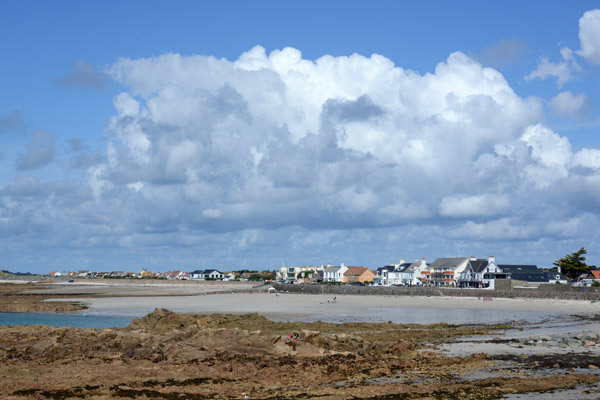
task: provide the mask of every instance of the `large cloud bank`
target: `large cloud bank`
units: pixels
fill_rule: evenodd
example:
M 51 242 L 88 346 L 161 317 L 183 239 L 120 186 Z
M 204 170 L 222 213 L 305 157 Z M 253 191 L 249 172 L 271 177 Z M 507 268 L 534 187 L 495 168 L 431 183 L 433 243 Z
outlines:
M 113 99 L 116 113 L 108 122 L 105 161 L 93 163 L 84 170 L 85 184 L 70 182 L 46 184 L 27 178 L 2 188 L 4 219 L 33 221 L 51 231 L 59 229 L 50 242 L 68 241 L 74 247 L 120 246 L 124 247 L 199 246 L 218 257 L 244 248 L 314 250 L 308 263 L 343 244 L 361 243 L 365 251 L 380 242 L 393 247 L 397 256 L 410 246 L 417 249 L 427 241 L 429 253 L 446 241 L 533 241 L 577 237 L 596 223 L 600 194 L 600 151 L 589 147 L 574 152 L 568 139 L 544 126 L 541 100 L 517 96 L 499 72 L 485 67 L 458 51 L 436 67 L 434 72 L 422 75 L 401 68 L 382 55 L 338 57 L 324 56 L 316 60 L 303 59 L 300 51 L 289 47 L 269 53 L 257 45 L 234 61 L 204 56 L 163 55 L 151 58 L 118 60 L 107 72 L 127 89 Z M 451 256 L 457 249 L 448 244 L 438 251 Z M 593 42 L 585 51 L 593 58 Z M 385 236 L 368 234 L 380 230 Z M 342 246 L 334 254 L 344 254 Z

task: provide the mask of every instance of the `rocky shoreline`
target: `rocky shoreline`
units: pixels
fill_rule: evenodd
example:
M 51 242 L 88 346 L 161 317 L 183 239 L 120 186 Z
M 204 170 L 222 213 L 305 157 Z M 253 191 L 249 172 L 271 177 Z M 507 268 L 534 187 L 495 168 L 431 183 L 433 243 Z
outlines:
M 443 346 L 466 338 L 499 334 L 510 328 L 493 326 L 407 325 L 388 323 L 350 323 L 346 324 L 273 322 L 257 314 L 204 316 L 177 314 L 161 308 L 143 318 L 134 320 L 128 328 L 98 329 L 58 328 L 34 326 L 0 328 L 0 397 L 8 399 L 64 399 L 79 398 L 100 399 L 123 398 L 196 399 L 302 399 L 319 397 L 325 399 L 496 399 L 515 393 L 544 392 L 572 388 L 593 389 L 600 379 L 591 366 L 590 356 L 580 362 L 556 367 L 557 361 L 551 358 L 544 362 L 540 355 L 509 357 L 478 353 L 461 356 L 444 354 Z
M 62 311 L 60 307 L 84 307 L 107 301 L 121 307 L 135 302 L 185 304 L 197 309 L 238 310 L 239 314 L 177 313 L 160 308 L 134 321 L 126 328 L 101 329 L 57 328 L 45 326 L 0 326 L 0 399 L 88 399 L 97 400 L 119 398 L 196 399 L 378 399 L 508 399 L 525 394 L 561 399 L 600 399 L 600 330 L 594 304 L 535 300 L 524 303 L 509 299 L 487 302 L 461 298 L 409 298 L 366 296 L 341 296 L 334 305 L 320 295 L 249 293 L 243 292 L 206 296 L 199 285 L 180 285 L 189 296 L 114 297 L 114 286 L 84 289 L 92 300 L 80 301 L 81 287 L 66 284 L 41 290 L 40 284 L 0 285 L 0 306 L 4 311 L 18 305 L 29 312 L 46 306 L 52 311 Z M 559 321 L 535 325 L 520 321 L 517 325 L 479 325 L 376 323 L 277 322 L 262 315 L 243 311 L 268 303 L 270 312 L 285 309 L 288 314 L 306 310 L 344 313 L 350 310 L 369 309 L 383 300 L 387 303 L 407 305 L 424 303 L 441 309 L 452 307 L 511 309 L 530 308 L 563 310 Z M 135 296 L 157 294 L 157 287 L 146 287 Z M 576 308 L 582 313 L 574 316 L 565 313 Z M 118 287 L 117 296 L 128 289 Z M 59 297 L 66 301 L 43 301 Z M 166 285 L 162 290 L 176 290 Z
M 27 292 L 31 290 L 35 290 L 40 288 L 40 284 L 29 282 L 20 284 L 8 283 L 0 283 L 0 312 L 17 312 L 21 313 L 28 312 L 50 312 L 63 313 L 84 310 L 88 307 L 78 301 L 46 302 L 54 296 L 42 294 L 32 294 Z

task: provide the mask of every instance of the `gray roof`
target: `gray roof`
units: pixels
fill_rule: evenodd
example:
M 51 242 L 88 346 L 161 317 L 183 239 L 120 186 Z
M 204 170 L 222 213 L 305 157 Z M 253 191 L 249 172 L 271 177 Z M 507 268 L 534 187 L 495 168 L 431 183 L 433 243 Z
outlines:
M 499 264 L 498 267 L 504 272 L 512 272 L 514 277 L 515 272 L 516 273 L 535 273 L 544 272 L 540 270 L 539 270 L 537 266 L 535 265 L 513 265 Z
M 470 264 L 473 271 L 477 273 L 482 272 L 488 265 L 488 260 L 484 259 L 478 259 L 476 260 L 470 260 Z
M 329 273 L 334 272 L 338 272 L 341 268 L 341 266 L 329 266 L 331 267 L 327 267 L 324 272 Z
M 458 265 L 465 261 L 465 260 L 469 258 L 464 257 L 460 258 L 439 258 L 434 261 L 429 268 L 434 269 L 446 268 L 449 269 L 454 269 L 458 267 Z
M 409 265 L 409 267 L 405 270 L 408 272 L 413 272 L 417 270 L 421 265 L 421 261 L 416 261 Z M 428 264 L 425 265 L 429 266 Z
M 519 280 L 528 282 L 533 283 L 544 283 L 553 282 L 557 280 L 567 280 L 564 276 L 555 272 L 538 271 L 540 272 L 530 272 L 512 273 L 512 280 Z M 557 274 L 559 277 L 558 279 L 556 278 Z
M 403 264 L 399 264 L 395 271 L 400 272 L 404 272 L 408 269 L 407 268 L 411 266 L 411 263 L 401 263 Z
M 206 274 L 210 274 L 214 272 L 216 272 L 220 274 L 222 274 L 221 272 L 215 269 L 208 269 L 204 270 L 196 270 L 189 273 L 192 274 L 202 274 L 202 275 Z
M 394 270 L 395 268 L 395 266 L 393 265 L 388 265 L 381 267 L 377 269 L 377 272 L 384 271 L 382 270 L 387 270 L 389 272 Z

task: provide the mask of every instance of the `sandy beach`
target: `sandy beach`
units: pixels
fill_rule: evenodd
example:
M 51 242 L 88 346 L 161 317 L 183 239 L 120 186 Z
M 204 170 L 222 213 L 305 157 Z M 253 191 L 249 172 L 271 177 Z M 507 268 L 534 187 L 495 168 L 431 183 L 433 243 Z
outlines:
M 282 319 L 335 314 L 349 316 L 362 316 L 369 320 L 369 316 L 375 316 L 398 309 L 436 310 L 451 315 L 446 310 L 462 310 L 474 313 L 490 312 L 521 313 L 545 313 L 561 315 L 576 314 L 594 314 L 600 310 L 600 304 L 587 301 L 535 299 L 518 299 L 496 298 L 490 301 L 485 301 L 476 297 L 419 297 L 397 296 L 338 295 L 334 303 L 331 295 L 310 295 L 283 293 L 278 295 L 264 292 L 266 286 L 256 290 L 254 283 L 243 282 L 229 283 L 168 283 L 146 284 L 135 283 L 105 284 L 92 282 L 87 284 L 53 284 L 40 291 L 45 293 L 74 295 L 88 293 L 94 296 L 69 297 L 69 301 L 78 300 L 89 306 L 87 312 L 96 313 L 142 315 L 152 311 L 156 308 L 164 308 L 181 313 L 207 314 L 218 313 L 230 313 L 239 314 L 256 312 L 269 318 Z M 96 295 L 113 296 L 119 297 L 96 297 Z

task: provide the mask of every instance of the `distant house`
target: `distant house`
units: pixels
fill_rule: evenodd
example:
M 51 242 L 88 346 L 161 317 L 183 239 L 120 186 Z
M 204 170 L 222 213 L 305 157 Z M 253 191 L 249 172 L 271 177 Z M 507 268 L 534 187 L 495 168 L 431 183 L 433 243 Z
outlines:
M 600 283 L 600 270 L 591 270 L 590 272 L 580 277 L 576 283 L 574 284 L 577 286 L 590 286 L 594 283 Z
M 441 287 L 446 286 L 456 286 L 460 277 L 469 265 L 469 258 L 464 258 L 438 258 L 430 265 L 428 269 L 430 272 L 430 279 L 429 281 L 432 285 Z
M 346 270 L 343 275 L 343 282 L 350 283 L 361 283 L 370 282 L 374 281 L 375 276 L 375 272 L 371 271 L 369 268 L 358 266 L 348 266 Z
M 376 284 L 381 285 L 388 286 L 392 284 L 392 276 L 389 275 L 395 270 L 396 266 L 394 265 L 385 265 L 385 266 L 378 268 L 376 272 L 375 281 Z
M 57 271 L 53 271 L 49 273 L 49 276 L 55 277 L 59 277 L 63 275 L 59 272 Z
M 139 275 L 140 278 L 151 278 L 160 277 L 158 275 L 144 268 Z
M 541 270 L 535 265 L 510 265 L 502 264 L 497 266 L 505 273 L 510 273 L 514 286 L 519 280 L 523 286 L 534 287 L 538 286 L 542 284 L 554 283 L 558 282 L 562 284 L 567 284 L 568 280 L 559 272 L 553 271 L 545 271 Z
M 221 279 L 221 281 L 224 277 L 224 274 L 221 272 L 215 269 L 207 269 L 205 270 L 197 270 L 189 273 L 189 275 L 190 279 L 209 280 L 216 280 Z
M 224 277 L 223 280 L 226 281 L 235 281 L 237 279 L 236 275 L 232 272 L 224 273 Z
M 328 265 L 323 272 L 323 282 L 343 282 L 344 274 L 347 270 L 347 267 L 343 263 L 339 266 Z
M 428 265 L 426 263 L 426 259 L 424 258 L 420 261 L 416 261 L 412 263 L 406 263 L 402 257 L 399 264 L 386 265 L 377 269 L 375 280 L 376 284 L 388 286 L 393 285 L 407 285 L 412 286 L 421 285 L 423 280 L 428 281 L 429 277 Z
M 323 266 L 303 265 L 305 266 L 283 266 L 278 269 L 280 270 L 276 272 L 276 280 L 281 281 L 286 281 L 292 283 L 299 281 L 301 281 L 306 278 L 310 278 L 313 274 L 320 270 L 322 271 L 324 268 Z
M 411 279 L 410 285 L 422 285 L 425 280 L 430 278 L 429 270 L 430 265 L 426 264 L 426 258 L 424 257 L 419 261 L 415 261 L 407 268 L 407 272 L 411 275 Z
M 406 263 L 402 257 L 400 264 L 395 264 L 393 270 L 388 272 L 388 285 L 406 285 L 413 279 L 410 277 L 414 276 L 408 269 L 411 265 L 411 263 Z
M 495 256 L 491 256 L 487 259 L 478 259 L 472 256 L 467 266 L 461 276 L 458 283 L 461 288 L 485 288 L 494 289 L 495 287 L 496 279 L 510 279 L 512 274 L 509 270 L 505 271 L 495 264 Z
M 310 279 L 313 282 L 319 282 L 323 281 L 324 277 L 323 278 L 324 270 L 320 269 L 314 273 Z

